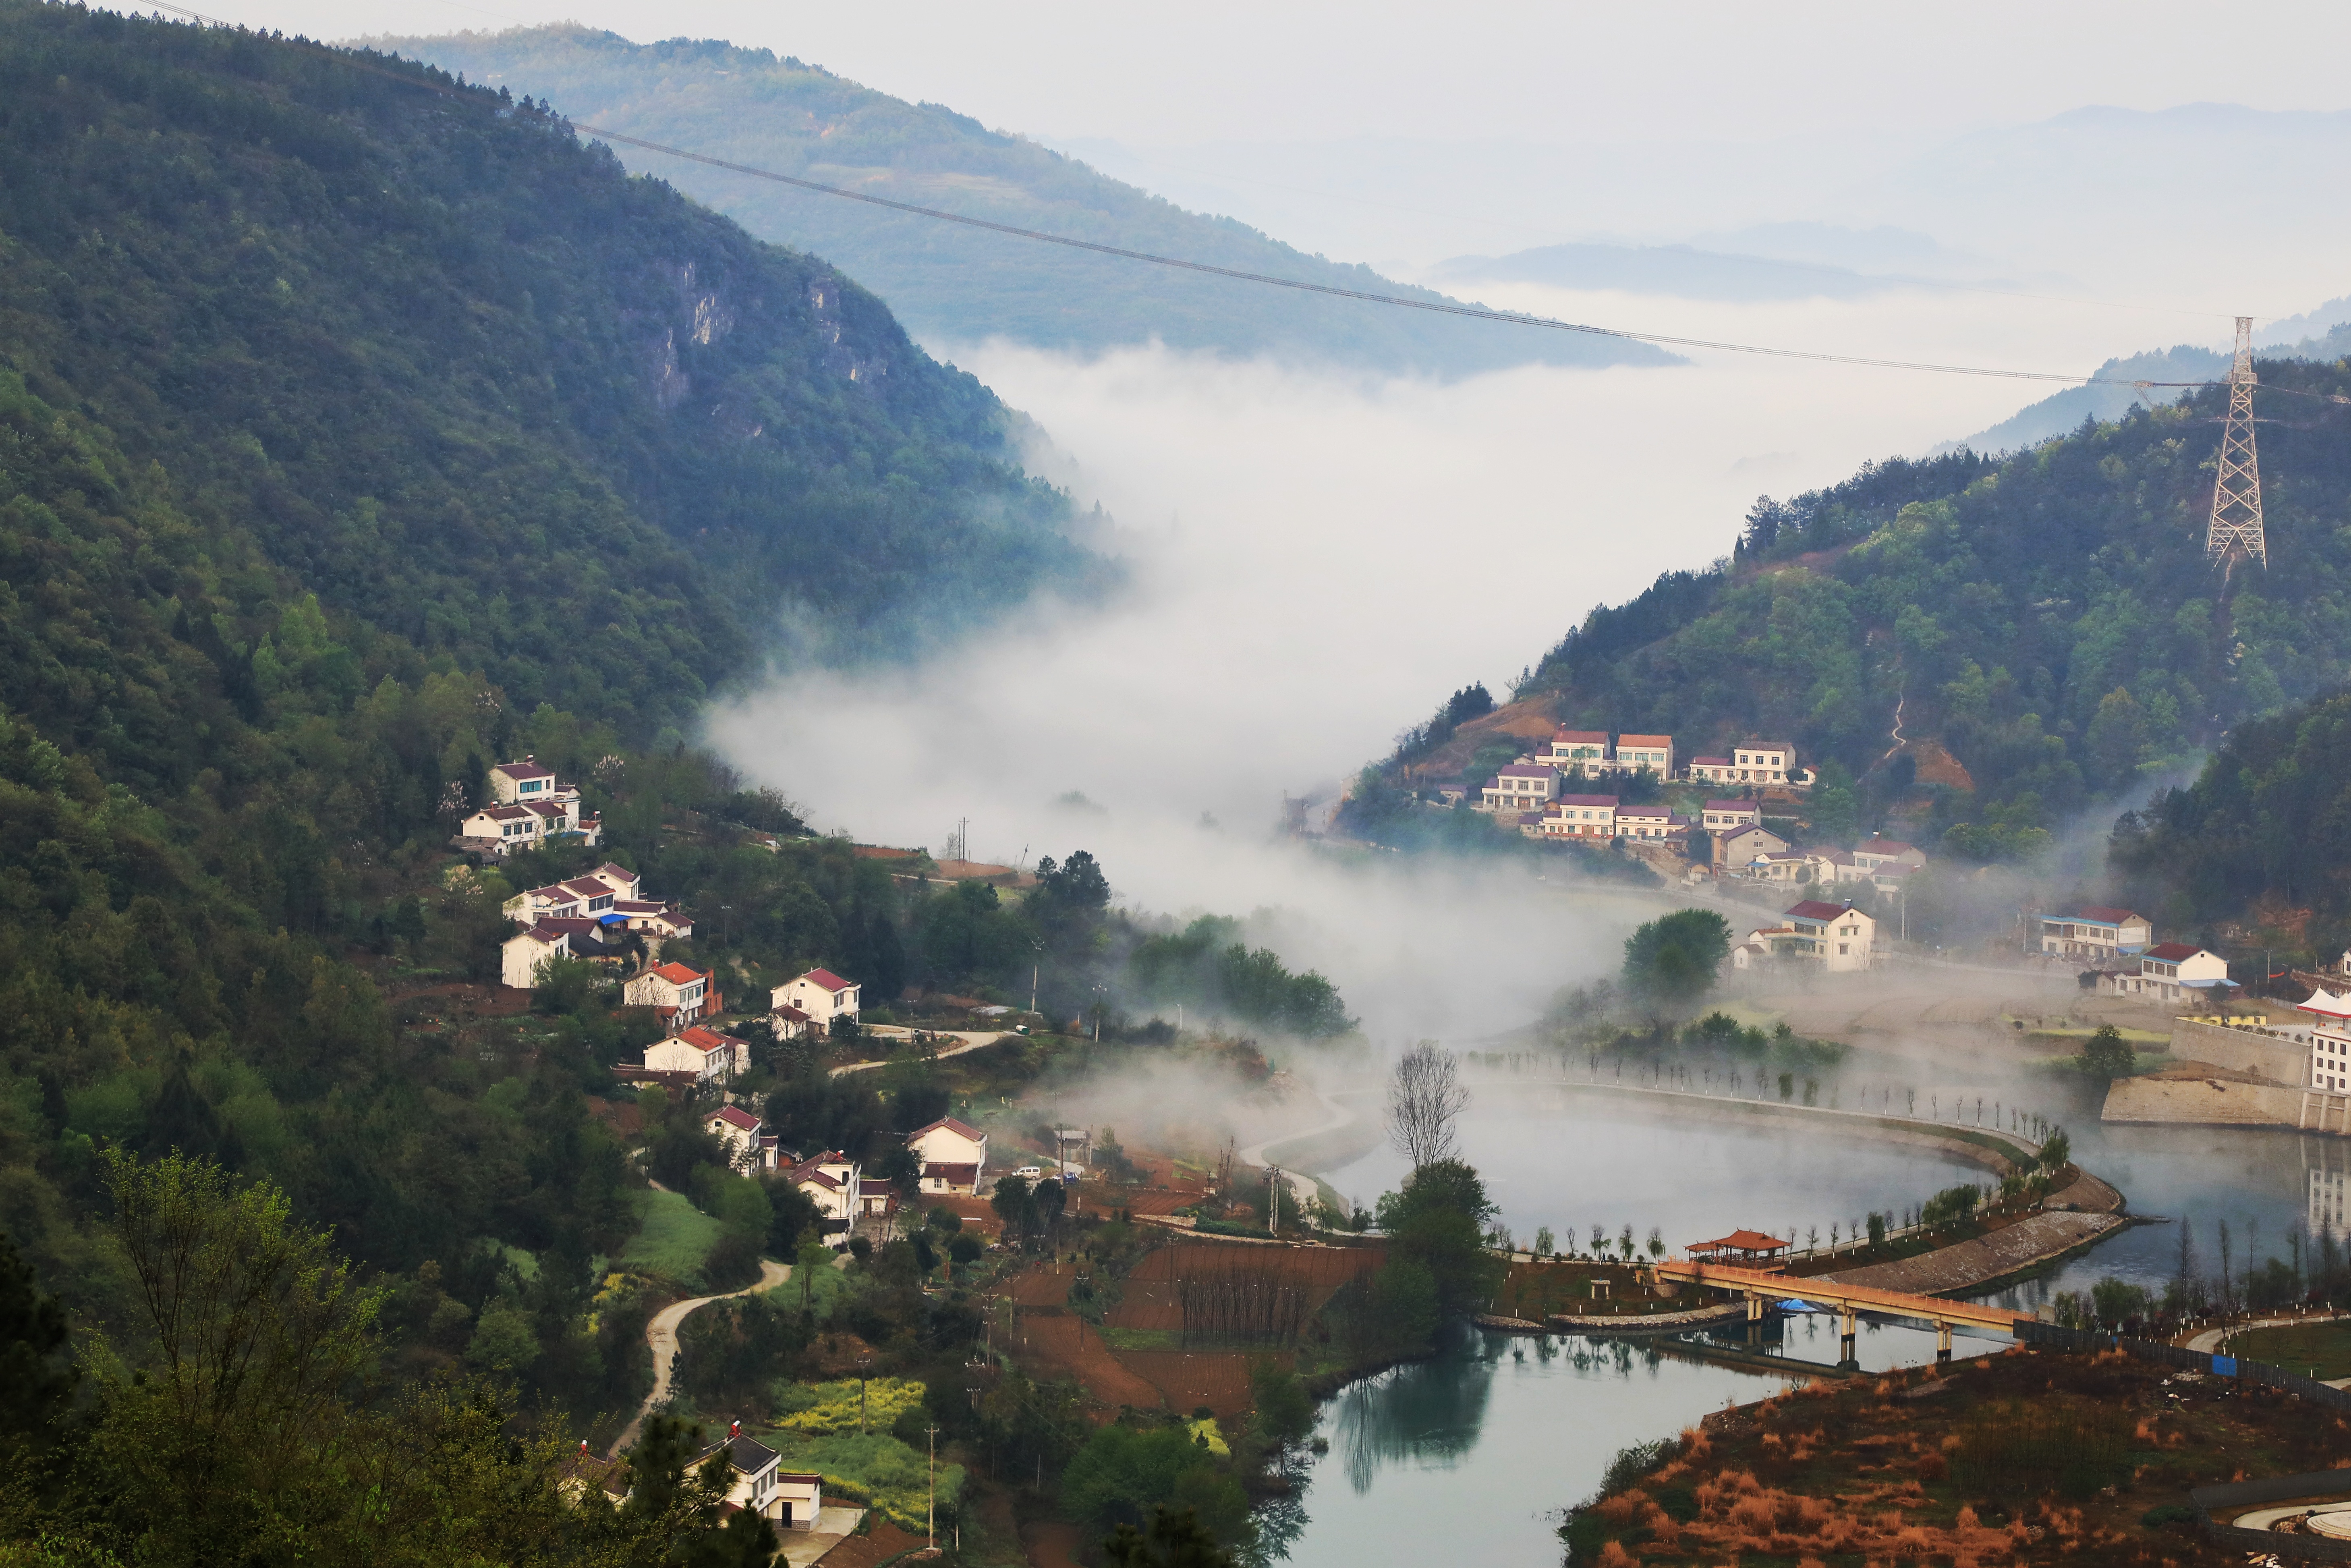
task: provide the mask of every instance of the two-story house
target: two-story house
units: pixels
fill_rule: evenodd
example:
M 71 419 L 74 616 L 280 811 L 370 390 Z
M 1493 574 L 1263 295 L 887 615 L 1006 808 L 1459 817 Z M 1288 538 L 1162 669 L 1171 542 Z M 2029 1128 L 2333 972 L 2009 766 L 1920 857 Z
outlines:
M 653 967 L 626 982 L 623 993 L 626 1005 L 653 1008 L 674 1031 L 702 1018 L 715 1016 L 722 1009 L 722 1001 L 712 975 L 674 961 Z
M 1559 794 L 1562 781 L 1558 771 L 1547 764 L 1522 760 L 1501 768 L 1481 789 L 1480 810 L 1500 813 L 1515 813 L 1541 810 Z
M 2189 944 L 2166 943 L 2148 947 L 2138 956 L 2137 964 L 2100 976 L 2099 989 L 2107 994 L 2138 997 L 2170 1006 L 2202 998 L 2217 985 L 2225 988 L 2230 981 L 2226 958 Z
M 2141 953 L 2149 944 L 2152 925 L 2147 917 L 2131 911 L 2110 906 L 2083 905 L 2061 914 L 2044 915 L 2041 921 L 2041 950 L 2047 955 L 2096 965 Z
M 1709 800 L 1703 803 L 1700 818 L 1702 825 L 1709 831 L 1733 829 L 1761 824 L 1761 808 L 1758 802 L 1737 800 Z
M 726 1150 L 730 1166 L 746 1173 L 776 1167 L 778 1140 L 767 1133 L 760 1119 L 739 1105 L 726 1104 L 708 1113 L 704 1119 L 705 1132 L 719 1140 Z
M 987 1134 L 967 1124 L 950 1116 L 934 1122 L 908 1135 L 907 1145 L 920 1161 L 920 1189 L 925 1193 L 975 1193 L 982 1177 L 987 1155 Z
M 1620 798 L 1614 795 L 1565 794 L 1546 807 L 1537 826 L 1540 836 L 1614 839 L 1617 832 L 1615 822 Z
M 1620 734 L 1615 741 L 1613 762 L 1616 772 L 1630 773 L 1645 770 L 1652 772 L 1660 782 L 1673 778 L 1673 743 L 1671 736 Z
M 847 1245 L 848 1229 L 857 1216 L 862 1179 L 858 1162 L 837 1149 L 812 1156 L 795 1166 L 786 1180 L 815 1203 L 836 1248 Z
M 1910 871 L 1925 866 L 1928 858 L 1924 852 L 1909 843 L 1886 839 L 1874 833 L 1868 841 L 1856 844 L 1852 852 L 1852 862 L 1858 876 L 1865 879 L 1884 867 L 1899 866 Z
M 1851 905 L 1808 899 L 1786 909 L 1783 918 L 1800 944 L 1799 954 L 1817 960 L 1829 973 L 1865 970 L 1874 964 L 1875 918 Z
M 812 1530 L 817 1524 L 821 1499 L 821 1476 L 816 1472 L 783 1471 L 778 1452 L 740 1433 L 740 1422 L 731 1424 L 727 1440 L 705 1448 L 691 1460 L 688 1470 L 696 1469 L 725 1449 L 731 1462 L 728 1489 L 722 1503 L 758 1515 L 779 1528 Z
M 549 963 L 553 959 L 570 956 L 569 932 L 543 921 L 507 939 L 501 946 L 501 984 L 515 989 L 529 989 L 537 988 Z
M 845 1017 L 853 1023 L 859 1015 L 860 985 L 818 967 L 771 989 L 770 1003 L 778 1037 L 790 1038 L 803 1032 L 821 1033 L 830 1030 L 835 1018 Z
M 693 1071 L 699 1082 L 725 1082 L 748 1070 L 747 1043 L 704 1026 L 690 1025 L 646 1048 L 643 1057 L 645 1068 L 655 1071 Z
M 1710 862 L 1719 871 L 1729 873 L 1745 866 L 1762 855 L 1786 852 L 1791 847 L 1788 841 L 1774 832 L 1759 825 L 1712 831 L 1708 836 L 1711 846 Z
M 1663 806 L 1650 805 L 1619 805 L 1614 813 L 1616 834 L 1628 840 L 1652 841 L 1680 838 L 1689 831 L 1691 820 Z
M 1796 778 L 1796 750 L 1790 743 L 1768 741 L 1741 742 L 1727 757 L 1694 757 L 1690 766 L 1690 779 L 1700 782 L 1763 784 L 1793 782 Z
M 1544 762 L 1569 777 L 1595 778 L 1607 769 L 1610 762 L 1609 737 L 1606 732 L 1573 730 L 1562 727 L 1556 732 L 1546 751 L 1532 759 Z

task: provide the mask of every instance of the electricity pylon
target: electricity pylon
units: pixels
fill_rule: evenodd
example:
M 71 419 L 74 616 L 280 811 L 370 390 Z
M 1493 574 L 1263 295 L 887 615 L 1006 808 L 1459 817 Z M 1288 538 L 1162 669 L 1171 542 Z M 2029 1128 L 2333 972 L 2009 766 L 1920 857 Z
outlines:
M 2252 394 L 2256 382 L 2251 347 L 2252 318 L 2236 318 L 2235 358 L 2228 379 L 2230 400 L 2220 448 L 2214 497 L 2208 534 L 2208 559 L 2229 571 L 2239 559 L 2250 559 L 2266 568 L 2266 550 L 2255 442 Z

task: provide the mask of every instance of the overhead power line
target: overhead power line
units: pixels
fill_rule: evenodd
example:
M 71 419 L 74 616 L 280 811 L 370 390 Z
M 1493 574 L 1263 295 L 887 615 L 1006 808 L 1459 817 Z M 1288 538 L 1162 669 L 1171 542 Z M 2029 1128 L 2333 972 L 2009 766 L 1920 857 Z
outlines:
M 642 138 L 612 129 L 569 120 L 572 130 L 618 143 L 797 189 L 987 232 L 1205 276 L 1426 313 L 1668 347 L 1858 367 L 2074 385 L 2118 385 L 2139 389 L 2192 389 L 2228 384 L 2227 378 L 2184 381 L 2158 381 L 1914 361 L 1700 339 L 1577 322 L 1439 299 L 1425 299 L 1307 281 L 1130 248 L 1016 225 L 852 190 Z M 349 52 L 298 39 L 288 40 L 344 62 L 348 67 L 449 98 L 467 99 L 467 92 L 413 76 L 372 66 Z M 180 5 L 150 0 L 150 5 L 214 27 L 234 26 Z M 2351 398 L 2266 385 L 2263 389 L 2351 404 Z

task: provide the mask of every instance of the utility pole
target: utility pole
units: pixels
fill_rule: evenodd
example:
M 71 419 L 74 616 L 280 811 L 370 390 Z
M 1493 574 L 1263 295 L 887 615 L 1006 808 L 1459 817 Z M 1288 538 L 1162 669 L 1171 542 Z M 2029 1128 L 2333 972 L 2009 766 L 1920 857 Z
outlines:
M 926 1533 L 929 1545 L 935 1550 L 936 1546 L 935 1531 L 935 1436 L 937 1428 L 934 1425 L 925 1427 L 929 1438 L 929 1495 Z
M 2225 578 L 2238 559 L 2249 559 L 2266 569 L 2266 548 L 2256 450 L 2252 395 L 2256 382 L 2251 343 L 2252 318 L 2237 318 L 2234 360 L 2228 378 L 2229 405 L 2218 461 L 2218 472 L 2208 535 L 2208 559 L 2222 567 Z

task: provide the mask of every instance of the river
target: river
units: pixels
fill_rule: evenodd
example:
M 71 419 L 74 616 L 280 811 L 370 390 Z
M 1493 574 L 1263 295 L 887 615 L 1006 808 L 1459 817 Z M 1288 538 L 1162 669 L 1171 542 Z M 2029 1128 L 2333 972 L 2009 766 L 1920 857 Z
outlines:
M 1423 1563 L 1550 1563 L 1559 1561 L 1558 1511 L 1590 1495 L 1618 1449 L 1673 1434 L 1712 1409 L 1768 1396 L 1783 1378 L 1676 1357 L 1651 1345 L 1459 1331 L 1436 1358 L 1352 1385 L 1323 1406 L 1317 1428 L 1329 1451 L 1301 1463 L 1299 1496 L 1263 1515 L 1269 1542 L 1299 1568 Z M 1930 1149 L 1826 1135 L 1790 1138 L 1787 1126 L 1687 1121 L 1611 1095 L 1570 1096 L 1559 1110 L 1486 1093 L 1460 1122 L 1462 1154 L 1484 1174 L 1504 1222 L 1522 1242 L 1546 1225 L 1558 1234 L 1657 1227 L 1674 1248 L 1741 1226 L 1827 1229 L 1869 1210 L 1906 1207 L 1954 1182 L 1985 1179 L 1982 1170 Z M 2288 1233 L 2309 1221 L 2311 1196 L 2351 1167 L 2351 1145 L 2279 1130 L 2105 1126 L 2085 1105 L 2069 1107 L 2077 1160 L 2123 1189 L 2135 1213 L 2188 1218 L 2206 1271 L 2217 1269 L 2219 1222 L 2229 1221 L 2235 1266 L 2242 1268 L 2250 1233 L 2262 1255 L 2284 1255 Z M 2029 1306 L 2110 1273 L 2158 1288 L 2176 1271 L 2179 1228 L 2168 1224 L 2134 1227 L 2001 1299 Z M 1930 1361 L 1935 1339 L 1927 1331 L 1865 1322 L 1856 1352 L 1865 1371 Z M 1402 1180 L 1404 1162 L 1384 1146 L 1322 1174 L 1342 1195 L 1367 1203 Z M 1801 1316 L 1771 1325 L 1766 1351 L 1818 1364 L 1836 1358 L 1834 1321 Z M 1956 1354 L 1984 1354 L 2006 1342 L 1959 1338 Z

